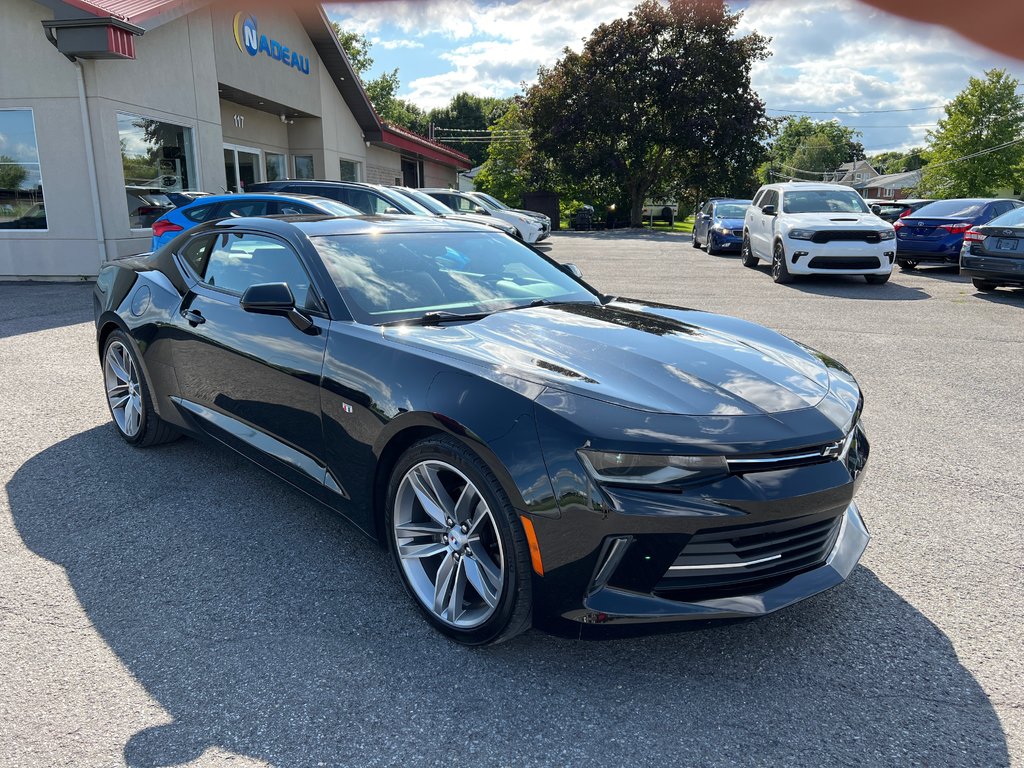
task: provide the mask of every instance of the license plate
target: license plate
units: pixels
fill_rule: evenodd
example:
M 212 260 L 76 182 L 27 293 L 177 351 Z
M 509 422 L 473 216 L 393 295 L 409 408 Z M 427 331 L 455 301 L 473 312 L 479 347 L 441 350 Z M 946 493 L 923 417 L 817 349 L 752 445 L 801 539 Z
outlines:
M 998 238 L 996 244 L 996 250 L 1003 251 L 1016 251 L 1018 248 L 1019 240 L 1015 238 Z

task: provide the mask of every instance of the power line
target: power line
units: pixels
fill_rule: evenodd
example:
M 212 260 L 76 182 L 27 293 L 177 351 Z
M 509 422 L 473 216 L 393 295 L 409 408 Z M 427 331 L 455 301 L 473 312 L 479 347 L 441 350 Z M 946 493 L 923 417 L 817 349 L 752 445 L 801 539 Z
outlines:
M 851 115 L 891 113 L 921 111 L 944 109 L 945 105 L 940 106 L 913 108 L 870 110 L 821 110 L 815 111 L 807 110 L 776 108 L 765 108 L 766 111 L 805 114 L 826 114 L 839 115 L 846 114 Z

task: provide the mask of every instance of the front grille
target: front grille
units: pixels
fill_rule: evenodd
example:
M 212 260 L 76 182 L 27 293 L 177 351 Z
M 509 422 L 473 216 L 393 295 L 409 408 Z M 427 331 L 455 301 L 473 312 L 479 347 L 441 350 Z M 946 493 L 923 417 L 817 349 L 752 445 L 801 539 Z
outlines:
M 880 234 L 878 230 L 865 229 L 867 230 L 824 230 L 816 232 L 811 239 L 813 243 L 824 244 L 835 241 L 856 242 L 876 243 L 880 242 Z
M 732 234 L 733 236 L 742 238 L 743 234 L 743 230 L 742 229 L 738 229 L 736 230 L 732 230 Z
M 721 597 L 750 591 L 756 587 L 770 587 L 773 583 L 818 566 L 825 561 L 839 537 L 844 513 L 834 511 L 780 521 L 710 529 L 698 532 L 692 537 L 654 589 L 672 599 L 685 599 Z
M 808 264 L 808 268 L 823 269 L 846 270 L 868 270 L 877 269 L 881 266 L 878 257 L 829 257 L 819 256 L 811 259 Z

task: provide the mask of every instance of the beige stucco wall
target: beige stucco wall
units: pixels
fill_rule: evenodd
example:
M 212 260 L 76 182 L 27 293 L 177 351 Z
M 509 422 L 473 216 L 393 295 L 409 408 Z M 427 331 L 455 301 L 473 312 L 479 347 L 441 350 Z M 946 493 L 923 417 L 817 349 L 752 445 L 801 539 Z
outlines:
M 372 146 L 367 149 L 365 172 L 366 176 L 365 181 L 369 183 L 386 184 L 401 184 L 402 173 L 401 168 L 401 157 L 399 153 L 388 150 L 376 146 Z
M 429 161 L 424 161 L 423 168 L 423 186 L 428 187 L 457 187 L 458 178 L 456 169 L 454 168 Z

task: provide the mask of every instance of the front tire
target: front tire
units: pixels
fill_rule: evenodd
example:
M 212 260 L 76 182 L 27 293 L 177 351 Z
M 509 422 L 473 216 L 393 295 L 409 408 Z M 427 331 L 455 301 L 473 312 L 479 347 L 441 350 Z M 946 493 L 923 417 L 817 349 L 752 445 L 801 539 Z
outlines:
M 114 424 L 120 436 L 127 442 L 138 447 L 147 447 L 172 441 L 180 435 L 173 426 L 159 418 L 154 409 L 152 396 L 142 372 L 141 365 L 128 336 L 120 329 L 111 333 L 105 341 L 103 355 L 103 376 L 108 405 Z
M 385 513 L 390 549 L 403 584 L 429 622 L 448 637 L 467 645 L 488 645 L 509 639 L 530 628 L 532 597 L 529 547 L 516 512 L 490 468 L 462 443 L 448 436 L 435 436 L 416 443 L 403 454 L 395 466 L 390 479 Z
M 976 290 L 983 292 L 994 292 L 998 287 L 996 283 L 989 281 L 976 278 L 972 278 L 972 283 Z
M 714 241 L 711 233 L 709 230 L 708 237 L 706 244 L 706 252 L 710 255 L 716 255 L 720 252 L 713 245 Z
M 774 247 L 771 273 L 773 281 L 778 284 L 787 284 L 792 282 L 793 278 L 788 268 L 784 248 L 781 242 L 777 242 Z
M 741 261 L 744 267 L 755 268 L 758 266 L 758 258 L 753 254 L 751 245 L 748 234 L 744 231 L 741 250 Z

